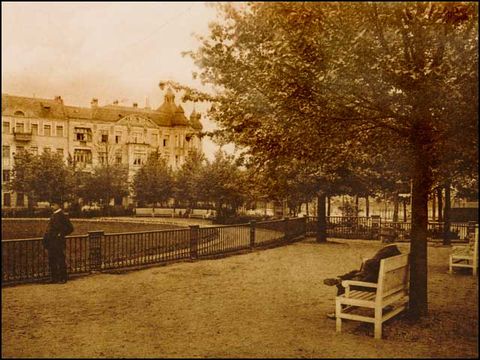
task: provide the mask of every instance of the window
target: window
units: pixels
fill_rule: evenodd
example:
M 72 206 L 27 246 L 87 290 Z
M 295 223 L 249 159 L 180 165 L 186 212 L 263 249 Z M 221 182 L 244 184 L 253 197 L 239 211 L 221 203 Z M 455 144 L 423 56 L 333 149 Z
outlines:
M 108 134 L 102 134 L 101 137 L 101 142 L 103 143 L 107 143 L 108 141 Z
M 134 157 L 133 164 L 136 165 L 142 165 L 144 162 L 145 154 L 143 153 L 134 153 Z
M 115 143 L 117 144 L 121 142 L 121 133 L 117 133 L 115 137 Z
M 38 135 L 38 124 L 31 124 L 31 127 L 32 135 Z
M 135 131 L 134 133 L 133 131 L 133 142 L 136 143 L 141 143 L 143 140 L 143 136 L 142 132 Z
M 74 161 L 79 164 L 91 164 L 92 162 L 92 155 L 91 150 L 81 149 L 75 149 L 74 152 Z
M 64 153 L 64 149 L 62 148 L 57 148 L 57 154 L 58 154 L 63 157 Z
M 30 147 L 30 152 L 34 155 L 38 155 L 38 147 Z
M 85 128 L 75 127 L 74 130 L 74 138 L 78 141 L 92 141 L 92 132 L 90 128 Z
M 15 111 L 14 114 L 16 116 L 25 116 L 24 112 L 20 111 Z
M 9 207 L 11 206 L 11 194 L 9 193 L 4 193 L 3 204 L 4 206 Z
M 2 173 L 2 178 L 3 182 L 9 182 L 10 180 L 10 170 L 3 170 Z
M 59 137 L 63 137 L 63 126 L 61 125 L 57 125 L 56 128 L 56 136 Z
M 121 150 L 117 150 L 115 154 L 115 160 L 117 164 L 121 164 L 122 162 L 122 154 Z
M 104 164 L 108 163 L 107 162 L 107 153 L 105 152 L 100 152 L 99 151 L 98 156 L 99 163 Z
M 44 125 L 44 136 L 51 136 L 51 125 Z
M 10 133 L 10 122 L 8 121 L 3 121 L 2 130 L 3 133 Z
M 3 145 L 2 148 L 2 158 L 5 159 L 9 159 L 10 157 L 10 146 L 6 145 Z
M 23 193 L 17 193 L 16 200 L 16 206 L 24 206 L 24 198 L 25 198 Z
M 16 154 L 19 155 L 23 154 L 25 150 L 24 146 L 16 146 Z
M 18 133 L 24 133 L 25 131 L 25 127 L 23 121 L 21 122 L 16 122 L 15 128 L 15 132 Z
M 168 146 L 169 138 L 169 136 L 166 136 L 163 141 L 163 145 L 164 147 Z

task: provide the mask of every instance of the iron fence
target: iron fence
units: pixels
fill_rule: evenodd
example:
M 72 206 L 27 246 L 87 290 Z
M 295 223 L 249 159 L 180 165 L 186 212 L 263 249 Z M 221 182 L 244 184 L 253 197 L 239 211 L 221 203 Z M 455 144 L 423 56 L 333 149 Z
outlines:
M 401 222 L 385 221 L 378 217 L 350 217 L 332 216 L 326 218 L 327 230 L 327 236 L 334 238 L 344 238 L 348 239 L 352 238 L 359 239 L 375 240 L 381 238 L 382 234 L 391 233 L 397 240 L 409 241 L 411 230 L 411 222 Z M 473 230 L 472 223 L 462 223 L 452 222 L 450 225 L 450 232 L 448 235 L 452 240 L 462 242 L 468 242 L 468 233 Z M 443 239 L 445 235 L 445 222 L 428 222 L 428 237 L 432 240 L 436 240 Z M 308 217 L 306 225 L 306 232 L 307 236 L 312 236 L 316 234 L 317 230 L 317 217 Z
M 191 226 L 185 229 L 106 234 L 102 231 L 93 231 L 81 236 L 67 236 L 66 241 L 66 253 L 67 273 L 72 274 L 80 274 L 96 271 L 127 268 L 187 259 L 195 259 L 222 254 L 229 254 L 268 245 L 280 245 L 304 237 L 307 229 L 307 218 L 288 219 L 246 224 L 208 227 Z M 48 255 L 43 246 L 41 238 L 2 241 L 2 284 L 10 284 L 43 280 L 49 277 Z

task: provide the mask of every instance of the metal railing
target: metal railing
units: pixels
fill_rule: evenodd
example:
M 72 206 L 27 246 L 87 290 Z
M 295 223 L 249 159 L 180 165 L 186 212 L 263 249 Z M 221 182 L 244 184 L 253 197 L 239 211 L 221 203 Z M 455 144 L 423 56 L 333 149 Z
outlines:
M 65 251 L 68 274 L 81 274 L 104 270 L 119 269 L 156 264 L 228 254 L 251 249 L 283 244 L 303 238 L 306 232 L 307 218 L 288 219 L 236 225 L 206 227 L 192 226 L 188 229 L 182 229 L 106 234 L 102 231 L 92 231 L 87 235 L 66 237 L 66 249 Z M 43 246 L 41 238 L 2 241 L 2 284 L 11 284 L 44 280 L 49 276 L 48 255 Z
M 375 240 L 381 238 L 382 233 L 391 232 L 399 240 L 409 241 L 410 237 L 411 227 L 411 222 L 401 222 L 385 221 L 378 217 L 350 217 L 332 216 L 327 218 L 327 236 L 333 238 L 360 239 Z M 452 222 L 450 225 L 450 239 L 462 242 L 468 242 L 468 235 L 471 230 L 474 223 L 463 222 L 463 223 Z M 428 237 L 433 240 L 443 239 L 445 228 L 445 222 L 428 222 Z M 306 234 L 312 236 L 316 234 L 317 224 L 317 217 L 308 217 L 306 225 Z

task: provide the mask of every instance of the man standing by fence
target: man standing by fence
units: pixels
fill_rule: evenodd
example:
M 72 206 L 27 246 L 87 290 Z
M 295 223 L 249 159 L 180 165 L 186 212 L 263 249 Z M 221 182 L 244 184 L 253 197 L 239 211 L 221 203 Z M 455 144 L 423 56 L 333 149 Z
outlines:
M 60 202 L 53 202 L 51 205 L 53 210 L 53 214 L 50 218 L 46 231 L 43 238 L 43 244 L 48 252 L 49 265 L 51 274 L 51 283 L 67 283 L 67 275 L 65 259 L 65 253 L 66 243 L 65 236 L 71 234 L 73 231 L 73 226 L 67 216 L 62 210 L 60 206 Z

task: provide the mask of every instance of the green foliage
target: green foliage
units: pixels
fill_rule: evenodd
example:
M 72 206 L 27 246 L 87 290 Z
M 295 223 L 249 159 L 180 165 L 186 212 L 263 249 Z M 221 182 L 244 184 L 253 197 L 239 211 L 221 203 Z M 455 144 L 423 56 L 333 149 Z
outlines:
M 221 150 L 217 150 L 213 162 L 207 162 L 206 166 L 201 169 L 198 185 L 198 189 L 201 201 L 214 202 L 217 210 L 217 216 L 221 217 L 235 214 L 238 208 L 245 201 L 245 189 L 246 177 L 245 172 L 239 169 L 233 156 L 227 154 Z
M 167 166 L 166 160 L 161 157 L 158 151 L 157 151 L 150 154 L 147 160 L 135 174 L 133 180 L 132 187 L 137 201 L 155 204 L 159 202 L 162 203 L 171 198 L 174 192 L 174 179 L 171 168 Z
M 72 194 L 71 181 L 70 173 L 61 156 L 58 153 L 44 152 L 40 155 L 34 155 L 28 152 L 24 152 L 16 155 L 14 165 L 12 171 L 12 177 L 8 186 L 12 191 L 25 193 L 32 200 L 28 203 L 32 205 L 34 201 L 66 201 L 70 199 Z
M 410 308 L 415 315 L 426 314 L 426 248 L 427 224 L 426 214 L 428 194 L 438 184 L 454 182 L 466 177 L 478 177 L 478 3 L 439 3 L 427 2 L 377 3 L 253 2 L 241 7 L 230 4 L 218 4 L 220 20 L 210 26 L 210 36 L 203 38 L 200 48 L 190 54 L 201 70 L 199 76 L 201 80 L 214 86 L 218 92 L 209 115 L 221 127 L 216 135 L 241 147 L 260 165 L 273 161 L 281 166 L 291 161 L 306 162 L 318 184 L 326 184 L 322 191 L 339 189 L 334 183 L 339 179 L 341 191 L 370 192 L 379 187 L 384 189 L 393 188 L 397 180 L 406 181 L 412 179 L 412 262 L 416 265 L 412 272 L 412 294 Z M 278 183 L 288 183 L 288 175 Z
M 92 173 L 76 172 L 78 184 L 77 188 L 83 199 L 89 202 L 97 202 L 101 204 L 105 207 L 109 206 L 110 200 L 116 197 L 122 197 L 128 195 L 128 170 L 124 165 L 118 164 L 106 165 L 101 165 L 94 168 Z
M 202 170 L 206 164 L 205 156 L 201 152 L 193 151 L 185 158 L 185 161 L 175 173 L 175 199 L 178 201 L 183 201 L 188 203 L 192 208 L 201 197 L 201 193 L 199 191 L 200 176 L 202 175 Z

